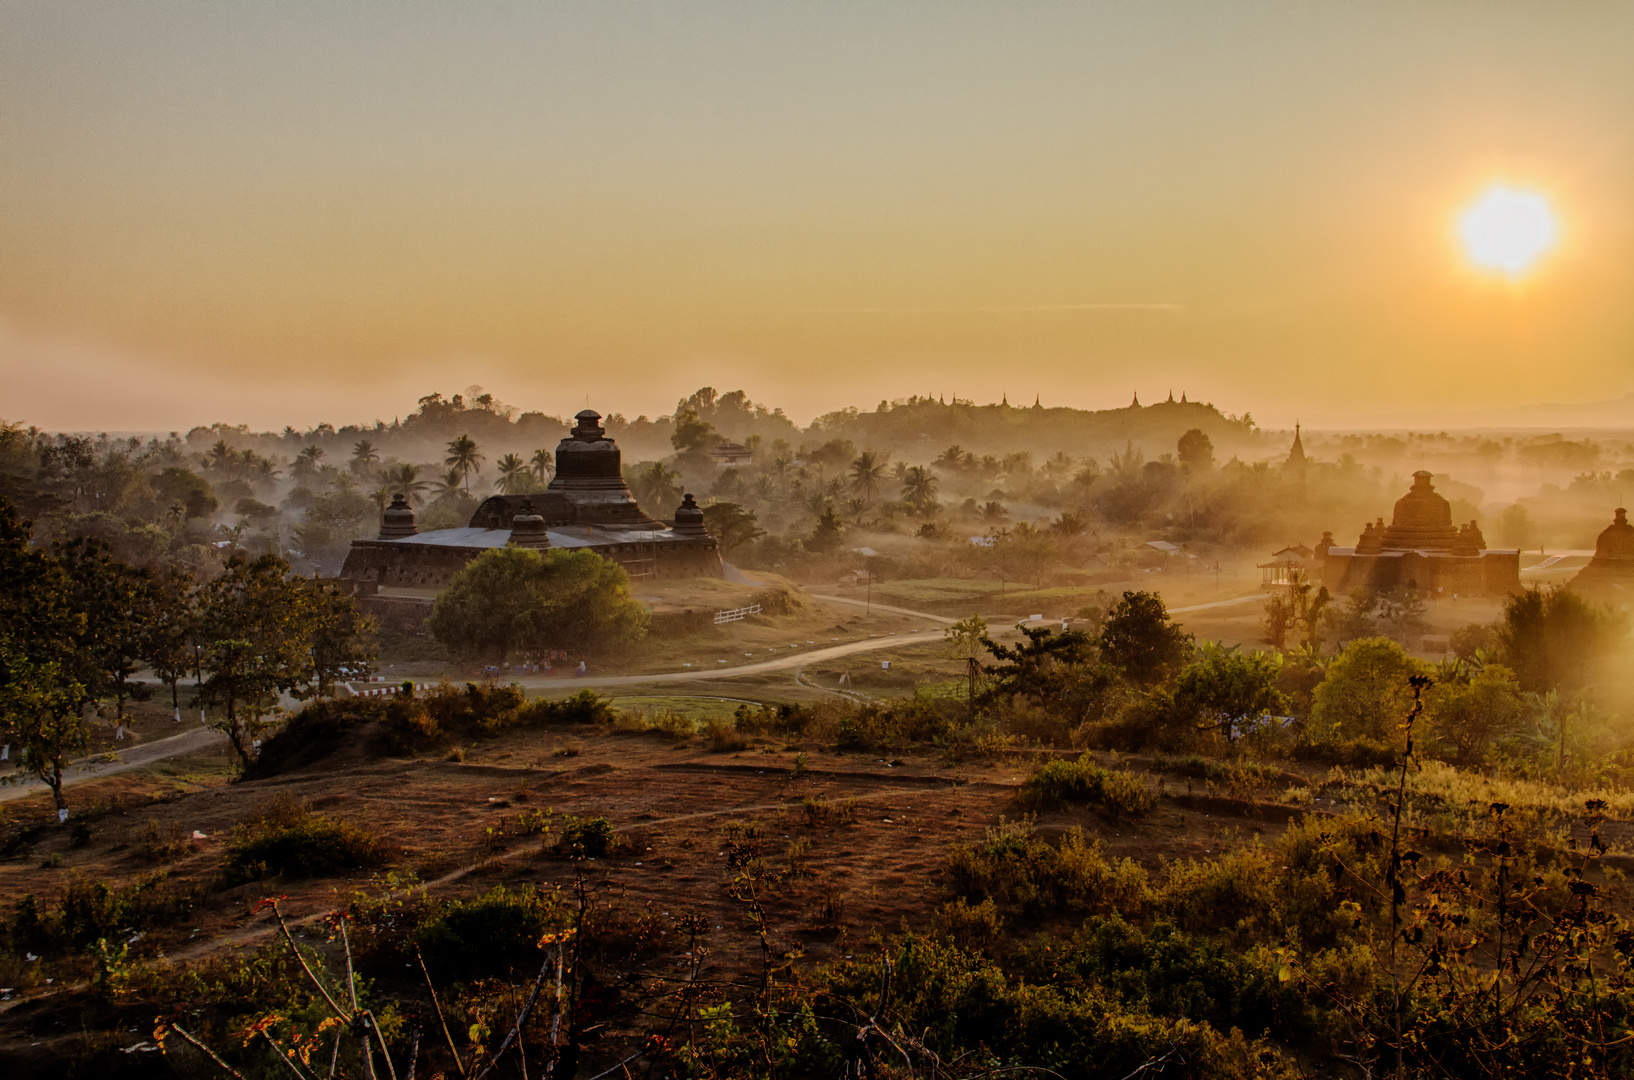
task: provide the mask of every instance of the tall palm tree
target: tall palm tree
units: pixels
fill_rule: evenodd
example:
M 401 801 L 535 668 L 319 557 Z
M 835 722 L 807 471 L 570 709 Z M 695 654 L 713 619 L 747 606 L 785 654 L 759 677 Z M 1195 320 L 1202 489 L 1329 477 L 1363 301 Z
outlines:
M 233 458 L 234 452 L 224 439 L 219 439 L 205 455 L 208 466 L 216 471 L 222 471 L 227 463 Z
M 318 471 L 319 463 L 324 455 L 324 450 L 316 445 L 308 445 L 297 454 L 293 469 L 294 476 L 310 476 Z
M 881 482 L 887 474 L 888 453 L 883 455 L 871 450 L 863 451 L 853 462 L 850 469 L 852 489 L 860 493 L 865 503 L 871 504 L 874 500 Z
M 379 460 L 379 455 L 369 440 L 361 440 L 355 444 L 350 465 L 353 472 L 362 475 L 370 472 Z
M 495 482 L 495 487 L 505 494 L 521 494 L 534 488 L 533 478 L 528 462 L 516 453 L 507 453 L 495 463 L 500 475 Z
M 479 469 L 484 457 L 479 451 L 476 443 L 467 434 L 463 434 L 448 444 L 447 453 L 444 464 L 461 473 L 465 488 L 469 492 L 469 474 Z
M 440 502 L 451 499 L 464 491 L 462 474 L 459 469 L 453 468 L 437 479 L 433 486 L 434 497 L 432 502 Z
M 538 449 L 533 454 L 531 460 L 532 467 L 541 485 L 546 484 L 555 473 L 555 461 L 553 453 L 545 449 Z
M 904 501 L 923 509 L 934 502 L 937 494 L 938 479 L 930 469 L 924 466 L 910 466 L 904 473 L 901 493 Z
M 676 484 L 679 473 L 660 462 L 654 462 L 634 476 L 634 489 L 639 502 L 650 511 L 661 513 L 674 506 L 682 494 Z
M 430 486 L 430 482 L 419 478 L 421 466 L 408 463 L 399 463 L 386 469 L 382 475 L 383 485 L 393 493 L 402 493 L 418 506 L 422 501 L 421 494 Z

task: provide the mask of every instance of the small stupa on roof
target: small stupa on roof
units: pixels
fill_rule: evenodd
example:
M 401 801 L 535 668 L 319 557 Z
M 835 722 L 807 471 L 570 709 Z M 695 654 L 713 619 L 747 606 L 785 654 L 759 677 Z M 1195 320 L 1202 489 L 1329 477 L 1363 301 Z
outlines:
M 1572 579 L 1570 587 L 1586 594 L 1607 599 L 1627 595 L 1634 587 L 1634 526 L 1627 521 L 1627 510 L 1618 507 L 1614 512 L 1614 520 L 1598 535 L 1595 554 L 1589 564 Z

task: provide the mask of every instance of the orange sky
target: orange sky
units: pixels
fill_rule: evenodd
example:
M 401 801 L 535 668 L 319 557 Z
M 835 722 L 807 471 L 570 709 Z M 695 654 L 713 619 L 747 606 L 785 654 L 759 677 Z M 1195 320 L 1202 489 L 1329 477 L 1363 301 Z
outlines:
M 797 416 L 923 391 L 1097 407 L 1181 389 L 1267 421 L 1382 422 L 1397 414 L 1616 397 L 1634 389 L 1634 5 L 970 4 L 766 4 L 337 5 L 0 4 L 0 418 L 71 428 L 166 429 L 219 419 L 264 427 L 391 418 L 424 392 L 479 383 L 525 408 L 663 412 L 696 386 L 741 387 Z M 1496 179 L 1541 190 L 1555 203 L 1564 241 L 1519 285 L 1472 273 L 1453 242 L 1454 215 Z

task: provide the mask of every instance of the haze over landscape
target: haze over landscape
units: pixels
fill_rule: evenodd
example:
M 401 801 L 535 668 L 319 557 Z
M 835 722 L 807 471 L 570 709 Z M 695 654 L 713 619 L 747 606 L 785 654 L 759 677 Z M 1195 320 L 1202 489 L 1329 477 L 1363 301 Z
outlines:
M 1282 424 L 1450 423 L 1484 409 L 1617 399 L 1630 390 L 1634 275 L 1634 75 L 1625 59 L 1634 17 L 1625 5 L 1294 6 L 1289 4 L 1013 6 L 905 4 L 814 8 L 785 4 L 473 6 L 4 5 L 1 44 L 0 363 L 9 413 L 55 429 L 167 430 L 213 419 L 265 428 L 390 418 L 446 373 L 550 412 L 588 395 L 605 410 L 657 413 L 698 384 L 741 386 L 799 417 L 919 392 L 1102 408 L 1176 388 Z M 1496 182 L 1542 192 L 1559 220 L 1559 244 L 1522 280 L 1474 270 L 1457 242 L 1456 216 Z
M 9 1080 L 530 1080 L 910 1080 L 1485 1080 L 1634 1077 L 1634 63 L 1634 5 L 1189 3 L 46 3 L 0 0 L 0 1075 Z

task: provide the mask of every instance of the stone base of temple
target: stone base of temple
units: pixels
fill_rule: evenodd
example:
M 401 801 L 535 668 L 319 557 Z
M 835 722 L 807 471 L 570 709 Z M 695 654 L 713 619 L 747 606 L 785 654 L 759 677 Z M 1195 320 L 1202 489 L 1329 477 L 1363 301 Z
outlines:
M 1519 549 L 1485 549 L 1474 555 L 1408 549 L 1362 554 L 1351 548 L 1331 547 L 1322 562 L 1322 583 L 1335 597 L 1356 589 L 1410 589 L 1429 593 L 1471 595 L 1506 595 L 1520 590 Z

